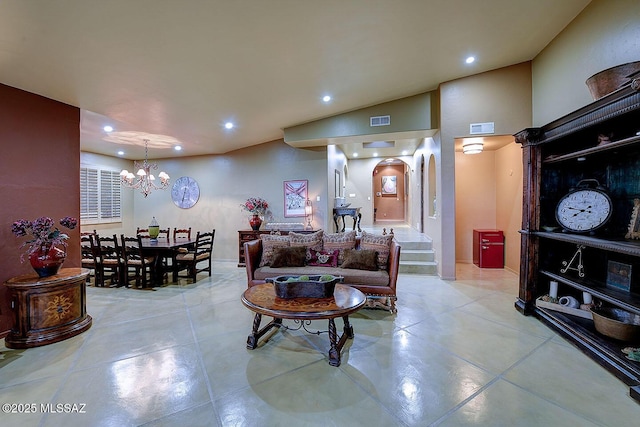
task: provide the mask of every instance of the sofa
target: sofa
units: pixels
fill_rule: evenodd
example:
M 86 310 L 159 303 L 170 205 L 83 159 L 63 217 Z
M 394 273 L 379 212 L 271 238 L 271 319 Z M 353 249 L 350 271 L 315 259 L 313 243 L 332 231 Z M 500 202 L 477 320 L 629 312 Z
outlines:
M 266 283 L 266 279 L 286 275 L 330 275 L 343 277 L 343 284 L 355 287 L 364 293 L 368 299 L 366 307 L 384 309 L 396 313 L 396 286 L 399 268 L 400 246 L 392 235 L 378 235 L 365 232 L 358 236 L 355 231 L 327 234 L 322 229 L 313 233 L 305 234 L 291 232 L 285 236 L 274 234 L 264 234 L 259 239 L 244 243 L 244 249 L 248 287 Z

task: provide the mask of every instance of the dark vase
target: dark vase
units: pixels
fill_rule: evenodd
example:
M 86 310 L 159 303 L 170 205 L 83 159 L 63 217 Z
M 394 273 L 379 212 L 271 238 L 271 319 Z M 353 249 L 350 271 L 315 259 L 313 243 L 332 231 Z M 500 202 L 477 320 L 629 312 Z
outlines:
M 32 266 L 40 278 L 41 277 L 48 277 L 56 274 L 61 266 L 64 262 L 66 257 L 66 252 L 63 250 L 51 245 L 43 245 L 29 255 L 29 259 Z
M 255 214 L 249 219 L 249 223 L 252 229 L 252 230 L 257 231 L 259 230 L 262 224 L 262 219 L 256 214 Z

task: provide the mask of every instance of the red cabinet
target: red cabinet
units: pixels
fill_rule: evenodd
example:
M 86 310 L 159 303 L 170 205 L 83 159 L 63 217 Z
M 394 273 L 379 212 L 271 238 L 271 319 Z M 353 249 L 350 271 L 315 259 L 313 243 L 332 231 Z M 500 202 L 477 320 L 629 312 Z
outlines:
M 504 236 L 502 230 L 473 230 L 473 263 L 477 265 L 481 268 L 504 268 Z

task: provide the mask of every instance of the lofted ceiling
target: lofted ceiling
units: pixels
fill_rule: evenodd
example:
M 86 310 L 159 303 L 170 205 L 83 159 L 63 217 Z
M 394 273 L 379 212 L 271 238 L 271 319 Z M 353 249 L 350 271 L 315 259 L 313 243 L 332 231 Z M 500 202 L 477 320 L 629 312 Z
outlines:
M 170 148 L 149 148 L 149 158 L 160 158 L 222 153 L 282 138 L 284 128 L 436 89 L 439 83 L 531 60 L 588 4 L 590 0 L 325 0 L 321 1 L 289 0 L 136 0 L 3 0 L 0 4 L 0 82 L 81 108 L 81 149 L 111 156 L 123 149 L 125 159 L 142 159 L 145 148 L 105 141 L 102 127 L 108 123 L 120 132 L 143 132 L 175 138 L 184 148 L 179 154 Z M 364 141 L 325 141 L 339 144 L 348 152 Z M 416 144 L 414 136 L 396 135 L 401 146 Z M 469 54 L 478 57 L 472 65 L 464 64 Z M 327 104 L 320 100 L 326 93 L 334 98 Z M 229 131 L 223 126 L 228 120 L 237 124 Z M 391 149 L 381 156 L 400 155 Z

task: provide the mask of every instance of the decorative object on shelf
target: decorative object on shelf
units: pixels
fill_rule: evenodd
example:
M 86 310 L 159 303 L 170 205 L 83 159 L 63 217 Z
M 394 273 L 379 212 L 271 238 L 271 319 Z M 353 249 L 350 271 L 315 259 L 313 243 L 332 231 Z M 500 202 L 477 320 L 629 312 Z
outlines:
M 161 180 L 160 186 L 155 185 L 155 176 L 151 173 L 151 169 L 159 169 L 157 164 L 148 162 L 148 139 L 144 139 L 145 147 L 145 156 L 142 164 L 141 164 L 134 160 L 134 169 L 139 169 L 135 175 L 124 168 L 120 173 L 121 179 L 121 184 L 126 187 L 134 189 L 140 189 L 145 198 L 155 189 L 165 189 L 169 184 L 170 176 L 163 171 L 160 172 L 158 176 Z
M 591 232 L 603 226 L 611 218 L 613 207 L 611 199 L 597 180 L 593 179 L 585 179 L 578 182 L 576 187 L 571 189 L 566 195 L 561 198 L 556 207 L 556 220 L 566 231 L 582 233 Z
M 570 296 L 562 296 L 558 301 L 559 305 L 571 308 L 579 308 L 580 304 L 578 300 L 574 297 Z
M 585 82 L 594 100 L 597 100 L 618 89 L 627 84 L 632 83 L 633 78 L 640 70 L 640 61 L 636 61 L 616 66 L 599 72 L 588 78 Z
M 293 181 L 284 181 L 284 217 L 305 217 L 305 211 L 306 201 L 308 197 L 308 180 L 295 180 Z
M 171 196 L 175 205 L 183 209 L 188 209 L 194 206 L 199 199 L 200 193 L 199 185 L 195 179 L 184 175 L 176 180 L 172 188 Z
M 585 276 L 584 270 L 584 266 L 582 260 L 582 250 L 586 247 L 583 245 L 577 245 L 577 250 L 569 261 L 562 261 L 562 265 L 566 268 L 560 269 L 561 273 L 565 273 L 570 270 L 577 271 L 580 278 Z M 572 267 L 573 263 L 577 261 L 576 267 Z
M 640 239 L 640 199 L 635 198 L 634 201 L 634 205 L 629 225 L 627 235 L 626 233 L 625 238 L 630 239 Z
M 558 304 L 558 300 L 556 299 L 553 301 L 547 294 L 536 299 L 535 303 L 536 307 L 538 307 L 555 311 L 569 314 L 583 318 L 591 320 L 593 317 L 590 309 L 574 308 Z
M 252 217 L 249 218 L 249 223 L 252 229 L 258 231 L 263 221 L 261 217 L 265 215 L 270 205 L 264 199 L 257 197 L 252 197 L 247 199 L 244 203 L 240 205 L 242 209 L 251 213 L 252 213 Z
M 622 349 L 623 354 L 624 353 L 626 358 L 630 360 L 640 362 L 640 347 L 636 348 L 632 347 L 626 347 Z
M 556 281 L 550 281 L 550 284 L 549 297 L 553 299 L 554 301 L 557 300 L 558 290 L 558 282 Z
M 313 227 L 311 223 L 313 219 L 313 207 L 312 202 L 308 199 L 306 200 L 305 209 L 305 214 L 307 221 L 307 225 L 305 226 L 305 230 L 311 230 L 314 228 Z
M 21 219 L 13 223 L 11 229 L 14 234 L 18 237 L 27 236 L 31 236 L 31 239 L 25 242 L 21 247 L 28 247 L 27 252 L 21 256 L 21 261 L 24 261 L 25 254 L 29 259 L 31 264 L 39 277 L 46 277 L 56 274 L 66 258 L 66 249 L 69 236 L 61 232 L 56 226 L 54 229 L 54 221 L 48 217 L 40 217 L 33 221 Z M 59 222 L 61 226 L 70 229 L 74 229 L 77 225 L 77 219 L 72 217 L 64 217 Z M 62 245 L 63 249 L 57 247 Z
M 637 341 L 640 337 L 640 315 L 628 312 L 619 308 L 605 307 L 595 307 L 591 310 L 593 315 L 594 325 L 598 332 L 606 336 L 622 341 Z
M 149 225 L 149 236 L 151 240 L 156 240 L 158 239 L 159 231 L 160 227 L 154 215 Z
M 627 292 L 630 292 L 631 286 L 631 281 L 632 265 L 610 260 L 608 262 L 606 286 L 611 289 L 620 290 Z

